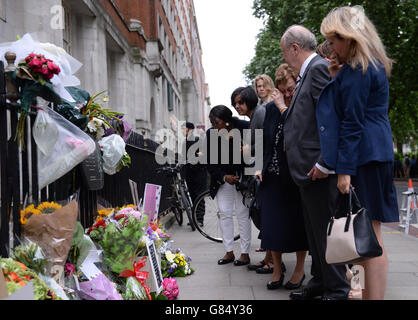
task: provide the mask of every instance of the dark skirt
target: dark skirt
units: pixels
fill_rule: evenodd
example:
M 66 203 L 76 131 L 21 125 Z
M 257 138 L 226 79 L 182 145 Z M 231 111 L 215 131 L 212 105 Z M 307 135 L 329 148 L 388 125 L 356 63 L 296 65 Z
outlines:
M 366 208 L 370 216 L 371 220 L 379 221 L 384 223 L 399 222 L 399 215 L 396 189 L 393 180 L 393 162 L 372 162 L 357 168 L 357 175 L 352 177 L 352 184 L 362 206 Z
M 298 187 L 294 183 L 290 176 L 281 171 L 281 176 L 271 175 L 267 174 L 263 179 L 258 193 L 261 209 L 261 234 L 262 236 L 261 247 L 267 249 L 283 253 L 288 253 L 308 250 L 308 243 L 305 231 L 300 195 Z

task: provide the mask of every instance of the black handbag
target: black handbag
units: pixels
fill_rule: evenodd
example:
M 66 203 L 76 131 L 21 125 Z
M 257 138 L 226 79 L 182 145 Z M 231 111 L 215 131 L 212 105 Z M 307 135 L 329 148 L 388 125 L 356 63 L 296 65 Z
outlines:
M 257 195 L 260 183 L 260 180 L 258 176 L 251 176 L 247 181 L 247 185 L 245 191 L 241 191 L 243 194 L 243 203 L 249 210 L 249 215 L 254 224 L 258 230 L 261 230 L 261 210 L 258 202 Z
M 362 207 L 353 189 L 351 187 L 348 196 L 340 195 L 337 201 L 337 205 L 335 213 L 331 218 L 328 225 L 326 255 L 326 260 L 328 264 L 352 264 L 370 258 L 381 256 L 383 251 L 378 241 L 366 209 Z M 345 207 L 344 211 L 347 212 L 341 217 L 337 218 L 341 213 L 341 207 Z M 347 197 L 348 199 L 348 208 L 347 205 Z

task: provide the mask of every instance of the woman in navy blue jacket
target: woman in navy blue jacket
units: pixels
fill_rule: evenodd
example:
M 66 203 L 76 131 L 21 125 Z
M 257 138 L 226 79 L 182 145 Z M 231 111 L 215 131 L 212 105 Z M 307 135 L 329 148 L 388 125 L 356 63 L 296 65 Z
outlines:
M 396 191 L 393 181 L 393 148 L 391 128 L 388 118 L 389 86 L 388 81 L 393 63 L 387 56 L 383 45 L 373 25 L 361 9 L 357 7 L 341 7 L 332 10 L 322 22 L 321 32 L 329 42 L 334 58 L 329 67 L 332 79 L 322 92 L 317 105 L 317 118 L 321 144 L 321 156 L 328 169 L 333 169 L 338 176 L 338 188 L 343 195 L 349 192 L 350 184 L 354 187 L 361 203 L 369 212 L 378 240 L 383 248 L 380 226 L 382 222 L 395 222 L 399 220 Z M 388 260 L 385 250 L 381 257 L 370 259 L 362 263 L 365 270 L 365 288 L 362 299 L 384 299 L 388 267 Z

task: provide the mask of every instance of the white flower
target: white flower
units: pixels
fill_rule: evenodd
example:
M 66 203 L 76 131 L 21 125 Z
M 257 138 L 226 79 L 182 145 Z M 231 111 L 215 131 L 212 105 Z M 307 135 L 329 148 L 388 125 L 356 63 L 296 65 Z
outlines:
M 98 127 L 96 135 L 96 139 L 97 141 L 101 139 L 104 136 L 105 132 L 104 128 L 102 127 Z
M 166 251 L 165 254 L 166 257 L 169 262 L 172 263 L 174 262 L 175 256 L 171 251 Z
M 98 131 L 98 129 L 102 128 L 102 127 L 104 123 L 101 119 L 95 117 L 90 121 L 89 122 L 87 126 L 90 131 L 90 132 L 94 132 Z

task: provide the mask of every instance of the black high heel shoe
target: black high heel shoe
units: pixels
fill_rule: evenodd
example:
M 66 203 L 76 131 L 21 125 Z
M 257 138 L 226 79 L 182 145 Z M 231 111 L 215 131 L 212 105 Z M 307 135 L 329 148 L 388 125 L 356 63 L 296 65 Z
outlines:
M 289 281 L 284 285 L 285 289 L 290 290 L 295 290 L 301 287 L 303 282 L 305 279 L 305 273 L 302 278 L 299 283 L 294 284 Z
M 267 284 L 267 288 L 270 290 L 274 290 L 280 288 L 282 286 L 284 279 L 284 274 L 282 274 L 279 281 L 269 281 Z

